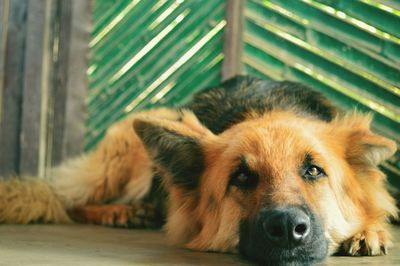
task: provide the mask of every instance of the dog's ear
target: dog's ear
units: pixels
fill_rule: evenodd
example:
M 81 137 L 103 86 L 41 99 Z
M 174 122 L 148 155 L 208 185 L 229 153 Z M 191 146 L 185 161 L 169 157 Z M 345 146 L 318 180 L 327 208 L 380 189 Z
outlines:
M 189 126 L 177 121 L 135 120 L 133 126 L 135 131 L 142 141 L 149 154 L 160 169 L 170 177 L 170 181 L 175 185 L 181 186 L 186 189 L 193 189 L 197 187 L 199 182 L 199 178 L 203 171 L 205 166 L 203 150 L 202 151 L 201 139 L 206 137 L 209 132 L 205 127 L 202 133 L 200 123 L 193 127 L 193 123 Z
M 395 142 L 383 137 L 373 133 L 369 131 L 355 131 L 349 136 L 347 157 L 354 162 L 363 162 L 372 165 L 377 165 L 392 156 L 395 152 L 397 148 Z
M 360 164 L 366 164 L 376 166 L 393 155 L 396 151 L 397 147 L 395 142 L 372 132 L 370 128 L 372 118 L 371 115 L 364 115 L 355 113 L 345 118 L 341 121 L 342 127 L 345 126 L 347 130 L 346 134 L 347 142 L 346 156 L 351 163 Z

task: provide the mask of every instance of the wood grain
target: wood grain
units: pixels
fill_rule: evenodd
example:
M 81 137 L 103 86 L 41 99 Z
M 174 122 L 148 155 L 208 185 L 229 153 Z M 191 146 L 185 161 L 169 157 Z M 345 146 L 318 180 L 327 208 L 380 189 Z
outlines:
M 141 230 L 115 229 L 98 226 L 92 226 L 76 225 L 72 226 L 48 225 L 33 225 L 29 226 L 11 225 L 1 225 L 0 230 L 0 255 L 1 259 L 0 265 L 18 265 L 22 266 L 35 265 L 55 265 L 64 266 L 68 265 L 79 266 L 104 266 L 113 265 L 117 266 L 136 265 L 255 265 L 247 261 L 240 259 L 236 254 L 227 254 L 196 252 L 168 245 L 165 234 L 159 231 Z M 400 265 L 400 227 L 394 227 L 394 246 L 387 256 L 365 257 L 330 257 L 324 262 L 317 265 Z

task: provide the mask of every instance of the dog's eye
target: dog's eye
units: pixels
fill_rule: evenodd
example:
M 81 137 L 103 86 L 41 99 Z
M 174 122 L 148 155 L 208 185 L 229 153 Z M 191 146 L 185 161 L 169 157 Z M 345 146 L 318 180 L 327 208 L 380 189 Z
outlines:
M 229 184 L 231 186 L 235 186 L 241 189 L 249 189 L 253 188 L 257 185 L 258 181 L 258 177 L 256 173 L 252 172 L 248 167 L 246 163 L 242 162 L 236 170 L 231 176 Z
M 257 186 L 258 180 L 258 174 L 253 171 L 252 171 L 244 158 L 242 158 L 240 162 L 240 163 L 236 169 L 231 175 L 229 183 L 229 186 L 234 186 L 241 189 L 251 189 Z
M 250 178 L 247 174 L 243 173 L 238 173 L 235 177 L 233 181 L 234 184 L 240 186 L 244 186 L 248 184 L 250 180 Z
M 321 173 L 320 169 L 316 168 L 318 167 L 313 166 L 311 167 L 307 170 L 307 174 L 311 176 L 317 176 Z
M 308 179 L 313 180 L 325 175 L 324 171 L 320 167 L 313 165 L 309 165 L 311 166 L 308 166 L 303 175 L 304 178 Z
M 246 173 L 242 172 L 238 172 L 231 176 L 230 185 L 235 186 L 239 188 L 245 189 L 249 189 L 255 187 L 258 181 L 257 177 L 253 174 Z

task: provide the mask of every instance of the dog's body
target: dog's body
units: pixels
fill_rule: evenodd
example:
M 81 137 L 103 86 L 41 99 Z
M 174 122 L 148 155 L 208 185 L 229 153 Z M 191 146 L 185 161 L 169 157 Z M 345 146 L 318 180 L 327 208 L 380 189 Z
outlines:
M 164 221 L 167 233 L 172 242 L 197 250 L 207 250 L 223 252 L 239 252 L 252 259 L 268 263 L 309 262 L 317 261 L 341 248 L 349 255 L 376 255 L 385 253 L 390 241 L 386 226 L 388 216 L 397 216 L 395 204 L 385 188 L 385 178 L 376 165 L 395 152 L 395 143 L 369 131 L 370 117 L 357 114 L 344 115 L 319 94 L 297 83 L 285 82 L 269 82 L 247 77 L 238 77 L 195 95 L 192 102 L 182 109 L 157 109 L 134 114 L 118 122 L 109 129 L 103 141 L 90 153 L 66 163 L 54 170 L 49 180 L 18 181 L 14 180 L 0 182 L 0 223 L 59 222 L 68 222 L 71 217 L 76 221 L 117 226 L 152 227 L 161 225 Z M 50 202 L 44 197 L 52 197 Z

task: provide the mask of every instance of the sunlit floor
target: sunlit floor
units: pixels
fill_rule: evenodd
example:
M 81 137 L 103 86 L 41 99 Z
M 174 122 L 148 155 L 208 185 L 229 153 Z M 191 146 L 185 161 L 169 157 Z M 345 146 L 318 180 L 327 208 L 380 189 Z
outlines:
M 165 237 L 161 232 L 153 231 L 118 229 L 107 228 L 98 226 L 82 226 L 78 225 L 68 226 L 30 225 L 32 226 L 0 225 L 0 265 L 21 266 L 30 265 L 55 265 L 60 266 L 69 265 L 73 266 L 132 265 L 251 265 L 234 255 L 194 252 L 173 247 L 167 245 Z M 395 247 L 390 250 L 389 255 L 380 257 L 358 257 L 354 258 L 344 257 L 331 257 L 322 265 L 400 265 L 400 227 L 394 227 Z

